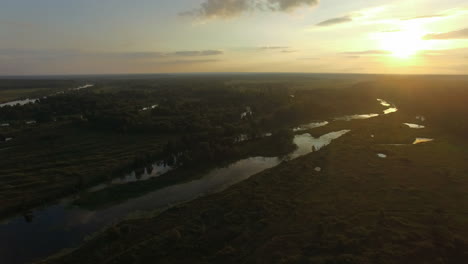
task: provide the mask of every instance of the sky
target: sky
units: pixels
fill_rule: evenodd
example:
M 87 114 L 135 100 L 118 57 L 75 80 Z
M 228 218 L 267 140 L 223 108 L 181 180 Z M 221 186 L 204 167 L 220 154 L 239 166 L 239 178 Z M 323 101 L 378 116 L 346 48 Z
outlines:
M 0 0 L 0 75 L 101 74 L 140 73 L 227 72 L 293 72 L 338 73 L 429 74 L 468 74 L 468 0 L 233 0 L 10 0 Z

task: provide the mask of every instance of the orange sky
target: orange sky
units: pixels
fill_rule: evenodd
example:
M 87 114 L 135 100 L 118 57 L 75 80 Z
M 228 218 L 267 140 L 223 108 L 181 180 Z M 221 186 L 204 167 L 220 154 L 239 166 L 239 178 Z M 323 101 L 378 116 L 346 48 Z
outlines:
M 190 72 L 313 72 L 423 74 L 468 74 L 468 5 L 465 0 L 391 0 L 356 0 L 352 1 L 330 0 L 180 0 L 166 1 L 140 0 L 133 1 L 119 0 L 92 1 L 88 0 L 64 1 L 60 0 L 22 1 L 7 0 L 0 10 L 0 75 L 71 74 Z

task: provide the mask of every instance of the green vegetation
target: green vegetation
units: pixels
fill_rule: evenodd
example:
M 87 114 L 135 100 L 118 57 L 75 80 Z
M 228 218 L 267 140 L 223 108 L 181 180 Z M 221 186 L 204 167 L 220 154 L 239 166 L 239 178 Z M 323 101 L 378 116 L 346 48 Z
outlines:
M 468 151 L 468 127 L 464 117 L 468 116 L 468 110 L 465 103 L 468 93 L 466 81 L 451 82 L 443 79 L 427 79 L 423 77 L 381 77 L 380 80 L 353 88 L 354 96 L 349 97 L 349 102 L 355 100 L 362 109 L 350 113 L 370 113 L 376 98 L 383 98 L 398 105 L 400 112 L 367 120 L 341 121 L 333 122 L 328 126 L 309 130 L 316 135 L 341 129 L 351 129 L 350 133 L 322 150 L 267 170 L 220 193 L 201 198 L 172 208 L 155 217 L 124 221 L 98 235 L 75 251 L 55 259 L 48 259 L 45 263 L 291 263 L 464 263 L 468 258 L 468 225 L 466 208 L 468 208 Z M 415 115 L 424 115 L 426 129 L 418 130 L 405 127 L 402 122 L 415 122 Z M 410 145 L 416 136 L 435 138 L 434 142 L 418 145 Z M 386 159 L 377 158 L 377 152 L 389 155 Z M 307 91 L 315 95 L 328 91 Z M 323 168 L 320 172 L 315 171 L 316 166 Z M 408 144 L 396 146 L 387 144 Z M 342 104 L 334 104 L 338 109 Z M 349 105 L 342 108 L 349 110 Z
M 16 99 L 35 94 L 41 98 L 39 102 L 22 106 L 7 106 L 0 108 L 0 123 L 9 123 L 8 127 L 0 127 L 0 139 L 14 138 L 10 141 L 1 143 L 0 178 L 0 216 L 22 211 L 73 192 L 78 192 L 94 184 L 118 177 L 135 169 L 147 167 L 152 162 L 163 159 L 170 165 L 183 165 L 187 168 L 206 168 L 225 163 L 237 157 L 252 155 L 267 149 L 268 144 L 257 149 L 247 147 L 250 155 L 234 146 L 240 135 L 245 135 L 247 139 L 254 140 L 269 132 L 281 135 L 280 131 L 314 119 L 330 117 L 356 111 L 371 111 L 378 108 L 371 96 L 356 96 L 354 90 L 326 89 L 321 87 L 330 81 L 302 77 L 296 82 L 290 82 L 291 77 L 271 83 L 260 84 L 257 76 L 242 76 L 247 80 L 232 82 L 239 77 L 227 76 L 199 78 L 201 77 L 162 77 L 151 79 L 120 80 L 116 79 L 82 79 L 75 81 L 38 81 L 38 89 L 34 85 L 34 81 L 18 80 L 4 80 L 1 88 L 9 94 L 0 93 L 0 101 L 8 101 L 16 91 Z M 85 83 L 94 83 L 94 87 L 77 91 L 72 89 Z M 249 108 L 253 113 L 241 116 Z M 37 123 L 27 124 L 34 119 Z M 252 81 L 258 88 L 252 87 Z M 363 108 L 362 101 L 367 102 Z

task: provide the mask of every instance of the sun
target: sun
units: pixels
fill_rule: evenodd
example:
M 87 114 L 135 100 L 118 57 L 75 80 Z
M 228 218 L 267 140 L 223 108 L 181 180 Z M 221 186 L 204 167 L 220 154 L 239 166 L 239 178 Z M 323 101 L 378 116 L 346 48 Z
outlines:
M 427 41 L 423 40 L 423 36 L 427 33 L 425 31 L 415 28 L 412 29 L 405 29 L 400 31 L 392 32 L 386 32 L 379 35 L 378 39 L 380 43 L 380 48 L 386 51 L 391 52 L 392 56 L 399 58 L 406 59 L 411 57 L 417 53 L 422 50 L 429 49 Z

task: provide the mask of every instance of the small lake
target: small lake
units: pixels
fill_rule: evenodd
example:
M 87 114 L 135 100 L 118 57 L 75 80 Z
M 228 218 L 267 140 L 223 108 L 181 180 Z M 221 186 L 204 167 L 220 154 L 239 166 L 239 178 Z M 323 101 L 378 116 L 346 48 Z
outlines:
M 17 217 L 4 221 L 0 226 L 0 263 L 18 264 L 29 262 L 49 256 L 58 252 L 63 249 L 79 246 L 86 237 L 132 214 L 167 208 L 176 204 L 192 200 L 198 197 L 213 193 L 219 192 L 260 172 L 278 165 L 282 162 L 300 157 L 314 151 L 318 151 L 328 145 L 334 140 L 346 134 L 350 130 L 343 130 L 326 134 L 318 138 L 313 137 L 307 133 L 295 136 L 293 140 L 297 146 L 296 150 L 284 157 L 252 157 L 236 161 L 225 167 L 213 169 L 199 179 L 166 187 L 103 209 L 95 210 L 89 210 L 72 205 L 73 197 L 67 198 L 54 205 L 39 209 L 32 210 L 33 218 L 31 222 L 27 222 L 23 216 Z M 146 169 L 144 174 L 137 176 L 134 172 L 122 178 L 118 178 L 107 184 L 100 184 L 88 190 L 93 191 L 100 190 L 114 184 L 123 184 L 157 177 L 171 170 L 171 168 L 160 164 L 154 164 L 152 169 Z

